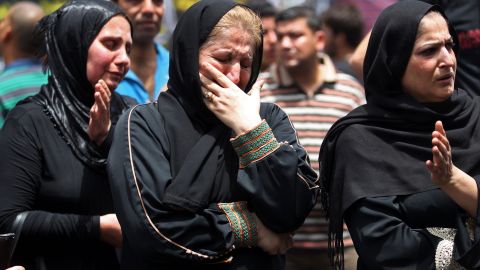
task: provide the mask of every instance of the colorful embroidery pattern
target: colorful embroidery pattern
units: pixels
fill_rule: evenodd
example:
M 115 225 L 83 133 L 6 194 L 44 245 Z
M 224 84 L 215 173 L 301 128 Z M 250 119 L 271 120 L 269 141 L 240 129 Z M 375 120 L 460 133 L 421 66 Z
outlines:
M 240 202 L 224 203 L 219 203 L 218 206 L 226 215 L 232 229 L 234 236 L 235 246 L 240 247 L 251 247 L 256 246 L 257 240 L 257 232 L 255 220 L 254 216 L 249 212 L 247 208 L 247 204 L 244 200 Z
M 244 134 L 238 136 L 232 139 L 231 142 L 233 146 L 239 157 L 240 163 L 240 168 L 243 168 L 254 162 L 262 159 L 277 149 L 280 145 L 277 141 L 272 131 L 267 122 L 264 119 L 257 127 L 250 131 Z

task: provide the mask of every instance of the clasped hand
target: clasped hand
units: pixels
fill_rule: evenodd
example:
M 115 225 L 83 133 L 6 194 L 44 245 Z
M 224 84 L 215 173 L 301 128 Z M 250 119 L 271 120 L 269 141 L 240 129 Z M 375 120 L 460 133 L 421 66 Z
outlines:
M 257 245 L 264 251 L 271 255 L 285 254 L 287 250 L 293 246 L 293 233 L 276 233 L 267 228 L 255 214 L 253 214 L 255 218 L 257 226 L 257 232 L 258 238 Z
M 249 93 L 247 94 L 217 69 L 208 63 L 201 63 L 205 73 L 199 73 L 200 77 L 204 101 L 208 109 L 214 113 L 217 118 L 234 131 L 236 135 L 242 134 L 254 128 L 261 123 L 261 119 L 259 114 L 260 104 L 260 90 L 263 85 L 263 80 L 257 81 L 253 86 Z
M 106 138 L 110 129 L 111 124 L 110 117 L 110 108 L 111 92 L 106 83 L 101 79 L 95 84 L 95 90 L 94 97 L 95 101 L 93 105 L 90 110 L 90 118 L 88 127 L 87 131 L 89 138 L 93 141 L 98 145 L 102 144 Z

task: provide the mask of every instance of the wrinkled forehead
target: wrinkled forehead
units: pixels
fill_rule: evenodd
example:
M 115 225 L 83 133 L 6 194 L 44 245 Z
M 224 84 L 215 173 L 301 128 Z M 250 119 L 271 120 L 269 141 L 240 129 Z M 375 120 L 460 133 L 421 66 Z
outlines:
M 439 30 L 443 31 L 445 30 L 451 34 L 450 31 L 447 21 L 439 12 L 435 11 L 429 11 L 421 20 L 418 27 L 417 37 L 432 31 L 432 30 L 439 31 Z

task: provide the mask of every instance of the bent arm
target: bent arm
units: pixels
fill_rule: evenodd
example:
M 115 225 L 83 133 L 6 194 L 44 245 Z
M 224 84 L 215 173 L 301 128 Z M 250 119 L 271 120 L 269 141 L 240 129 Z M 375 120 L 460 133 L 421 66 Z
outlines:
M 273 151 L 261 156 L 256 160 L 248 163 L 239 171 L 238 182 L 250 196 L 249 204 L 266 226 L 277 232 L 291 232 L 299 227 L 315 204 L 318 188 L 316 183 L 317 175 L 310 166 L 306 152 L 298 142 L 295 131 L 287 116 L 278 106 L 262 104 L 261 116 L 266 119 L 266 123 L 271 129 L 271 134 L 279 146 Z
M 115 207 L 122 229 L 126 245 L 142 259 L 154 263 L 158 261 L 173 260 L 177 259 L 198 262 L 216 262 L 228 259 L 232 251 L 236 248 L 256 245 L 253 216 L 248 210 L 245 202 L 236 202 L 214 203 L 199 207 L 197 205 L 190 207 L 191 202 L 190 198 L 175 197 L 176 203 L 172 203 L 172 187 L 182 182 L 178 175 L 173 176 L 168 157 L 169 141 L 163 130 L 163 120 L 154 124 L 149 121 L 156 121 L 160 118 L 158 114 L 146 121 L 148 111 L 137 112 L 135 107 L 121 118 L 115 130 L 113 145 L 109 154 L 108 169 Z
M 359 255 L 359 262 L 367 269 L 435 269 L 435 250 L 438 243 L 439 239 L 430 234 L 424 229 L 409 227 L 401 218 L 402 214 L 399 205 L 395 203 L 396 196 L 390 196 L 388 197 L 366 198 L 359 201 L 354 204 L 346 211 L 345 220 L 356 249 Z
M 358 78 L 363 78 L 363 66 L 366 53 L 370 36 L 371 35 L 371 31 L 369 31 L 369 32 L 363 39 L 357 47 L 354 52 L 351 56 L 349 60 L 349 63 Z

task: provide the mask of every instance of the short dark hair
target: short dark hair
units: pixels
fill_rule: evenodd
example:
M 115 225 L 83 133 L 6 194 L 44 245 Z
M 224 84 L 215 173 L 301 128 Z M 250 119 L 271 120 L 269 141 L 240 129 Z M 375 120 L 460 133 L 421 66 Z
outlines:
M 317 16 L 316 15 L 314 10 L 306 6 L 301 5 L 303 6 L 297 6 L 291 7 L 279 12 L 276 18 L 276 22 L 282 22 L 294 20 L 294 19 L 305 18 L 310 29 L 314 31 L 317 31 L 321 29 L 321 25 L 319 20 Z
M 321 23 L 331 28 L 334 34 L 344 33 L 346 37 L 347 42 L 353 49 L 359 44 L 362 39 L 363 35 L 363 20 L 360 11 L 354 5 L 348 4 L 346 5 L 333 5 L 320 16 Z
M 8 16 L 12 30 L 15 36 L 15 42 L 17 50 L 22 52 L 34 56 L 38 48 L 38 47 L 42 46 L 43 40 L 41 33 L 35 34 L 35 28 L 40 18 L 39 16 L 43 16 L 43 11 L 40 6 L 36 3 L 28 1 L 21 1 L 14 5 L 13 5 Z M 35 11 L 35 16 L 30 13 Z
M 273 5 L 266 1 L 252 0 L 246 2 L 246 5 L 250 8 L 257 13 L 260 18 L 269 17 L 275 17 L 277 13 L 277 12 Z

